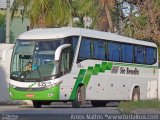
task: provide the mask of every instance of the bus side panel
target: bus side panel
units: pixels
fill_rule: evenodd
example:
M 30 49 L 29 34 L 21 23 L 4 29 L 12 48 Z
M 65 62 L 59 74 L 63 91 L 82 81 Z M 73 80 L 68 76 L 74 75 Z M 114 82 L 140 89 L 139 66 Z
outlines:
M 111 62 L 106 62 L 94 60 L 86 60 L 82 62 L 81 63 L 81 64 L 86 70 L 85 76 L 90 76 L 87 83 L 86 90 L 86 100 L 131 100 L 133 88 L 136 86 L 140 86 L 140 99 L 142 100 L 151 99 L 155 99 L 157 96 L 157 75 L 158 75 L 157 71 L 156 66 L 152 66 L 137 64 L 116 63 L 115 62 L 111 68 L 110 69 L 108 64 Z M 87 77 L 83 77 L 83 82 L 84 82 Z M 106 66 L 105 68 L 103 63 L 105 62 Z
M 70 98 L 70 96 L 72 92 L 72 90 L 76 81 L 76 79 L 74 79 L 76 76 L 76 74 L 68 73 L 70 74 L 67 74 L 57 79 L 59 79 L 63 81 L 60 86 L 60 100 L 69 100 Z

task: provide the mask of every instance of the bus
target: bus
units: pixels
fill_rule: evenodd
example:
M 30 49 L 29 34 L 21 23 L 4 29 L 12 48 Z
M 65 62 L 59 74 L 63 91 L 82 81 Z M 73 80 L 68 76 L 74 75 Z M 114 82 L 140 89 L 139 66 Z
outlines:
M 28 31 L 20 35 L 16 41 L 13 51 L 11 63 L 10 75 L 9 90 L 10 98 L 14 100 L 33 100 L 33 108 L 39 108 L 43 105 L 50 105 L 51 102 L 71 102 L 73 107 L 80 107 L 84 105 L 86 101 L 91 101 L 92 106 L 98 107 L 99 106 L 106 106 L 107 103 L 113 101 L 122 101 L 135 100 L 133 101 L 143 100 L 156 99 L 158 94 L 158 56 L 157 47 L 155 43 L 145 41 L 137 40 L 112 33 L 81 28 L 63 27 L 61 28 L 56 28 L 36 29 Z

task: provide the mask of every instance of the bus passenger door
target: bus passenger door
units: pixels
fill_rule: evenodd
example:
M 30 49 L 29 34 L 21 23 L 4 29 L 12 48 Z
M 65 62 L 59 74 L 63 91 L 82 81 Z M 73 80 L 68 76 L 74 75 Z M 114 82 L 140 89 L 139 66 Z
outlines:
M 63 50 L 61 54 L 60 65 L 60 73 L 63 75 L 70 71 L 71 69 L 71 54 L 70 50 L 71 52 L 70 48 L 67 48 Z

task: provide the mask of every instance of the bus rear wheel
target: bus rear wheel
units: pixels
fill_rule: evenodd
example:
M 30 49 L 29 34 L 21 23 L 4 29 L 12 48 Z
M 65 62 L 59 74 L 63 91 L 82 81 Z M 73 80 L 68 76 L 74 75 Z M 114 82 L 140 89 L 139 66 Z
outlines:
M 32 103 L 33 103 L 33 107 L 36 108 L 41 108 L 42 104 L 41 101 L 39 101 L 33 100 Z
M 106 107 L 107 102 L 105 101 L 91 101 L 92 106 L 95 107 Z
M 82 87 L 78 87 L 76 94 L 76 100 L 72 101 L 72 107 L 74 108 L 78 108 L 83 106 L 85 102 L 85 90 L 84 86 L 80 86 Z
M 137 87 L 133 89 L 132 96 L 132 100 L 135 101 L 135 102 L 140 100 L 140 89 L 141 88 Z

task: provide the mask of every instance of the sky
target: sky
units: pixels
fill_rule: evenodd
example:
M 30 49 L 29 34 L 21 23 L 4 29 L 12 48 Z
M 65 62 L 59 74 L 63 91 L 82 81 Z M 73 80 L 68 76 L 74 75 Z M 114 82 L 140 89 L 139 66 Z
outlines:
M 0 0 L 0 8 L 6 8 L 6 1 L 8 0 Z M 10 6 L 11 6 L 14 0 L 10 0 Z

